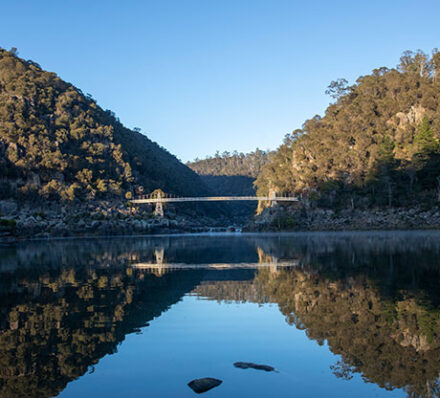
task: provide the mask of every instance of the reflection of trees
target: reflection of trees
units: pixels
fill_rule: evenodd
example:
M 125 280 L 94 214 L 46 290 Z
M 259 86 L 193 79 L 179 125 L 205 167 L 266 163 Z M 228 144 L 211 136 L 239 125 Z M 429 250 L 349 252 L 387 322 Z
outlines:
M 440 310 L 429 305 L 427 296 L 415 295 L 403 290 L 398 297 L 390 298 L 383 297 L 380 290 L 372 279 L 363 275 L 350 276 L 346 279 L 332 280 L 319 274 L 302 270 L 282 271 L 276 275 L 260 270 L 254 282 L 261 287 L 262 291 L 272 302 L 276 302 L 289 323 L 306 330 L 307 335 L 321 344 L 326 340 L 333 353 L 341 355 L 342 360 L 333 367 L 334 372 L 338 377 L 350 378 L 353 372 L 360 372 L 364 379 L 387 389 L 398 388 L 405 388 L 411 397 L 423 397 L 438 396 L 440 364 Z
M 219 301 L 244 303 L 247 302 L 261 303 L 268 302 L 257 285 L 251 281 L 213 281 L 211 282 L 203 282 L 192 291 L 193 294 L 204 298 Z
M 3 290 L 0 299 L 0 396 L 5 398 L 50 397 L 58 394 L 68 382 L 82 375 L 104 355 L 116 352 L 117 345 L 124 340 L 126 334 L 136 331 L 147 322 L 160 314 L 198 283 L 200 275 L 195 272 L 175 273 L 158 278 L 153 275 L 134 272 L 129 268 L 119 270 L 84 268 L 78 269 L 70 268 L 41 274 L 37 276 L 20 276 L 10 285 L 8 291 Z
M 275 274 L 268 269 L 259 269 L 253 281 L 219 281 L 203 282 L 194 289 L 193 293 L 206 298 L 221 301 L 254 302 L 260 303 L 267 302 L 277 303 L 281 312 L 285 315 L 288 323 L 306 331 L 308 337 L 315 340 L 321 345 L 327 340 L 330 350 L 335 354 L 341 355 L 341 360 L 331 367 L 337 377 L 350 379 L 355 372 L 360 373 L 364 379 L 387 389 L 404 388 L 410 397 L 438 397 L 440 362 L 440 309 L 432 304 L 438 300 L 422 289 L 417 293 L 413 290 L 400 289 L 396 295 L 389 295 L 390 290 L 385 288 L 388 284 L 395 285 L 389 279 L 381 285 L 378 281 L 382 270 L 375 276 L 355 272 L 345 277 L 326 276 L 320 264 L 321 273 L 310 267 L 279 271 Z
M 387 389 L 404 388 L 411 397 L 439 397 L 440 349 L 440 268 L 438 262 L 440 255 L 440 242 L 436 234 L 417 233 L 409 235 L 404 233 L 356 234 L 315 234 L 267 239 L 251 237 L 261 259 L 276 256 L 282 259 L 295 258 L 300 261 L 297 269 L 283 270 L 273 273 L 268 269 L 259 269 L 253 281 L 234 283 L 220 281 L 200 285 L 194 290 L 197 294 L 211 299 L 231 301 L 270 302 L 278 303 L 280 309 L 290 324 L 305 330 L 308 336 L 322 345 L 326 340 L 332 352 L 341 356 L 341 360 L 331 367 L 337 377 L 349 379 L 357 372 L 366 380 Z
M 435 305 L 440 305 L 440 281 L 439 277 L 440 269 L 440 233 L 432 231 L 405 233 L 396 232 L 366 233 L 340 233 L 336 234 L 328 233 L 302 234 L 269 238 L 256 236 L 248 238 L 267 255 L 274 256 L 280 259 L 298 259 L 299 266 L 306 270 L 310 270 L 326 276 L 330 279 L 340 280 L 355 275 L 367 275 L 380 287 L 382 296 L 392 297 L 398 295 L 400 290 L 404 289 L 415 293 L 421 289 L 426 293 L 429 300 Z
M 160 314 L 187 292 L 211 299 L 246 302 L 276 302 L 289 322 L 306 331 L 309 337 L 321 343 L 328 341 L 330 349 L 342 358 L 332 367 L 336 376 L 349 379 L 355 371 L 361 373 L 365 379 L 386 388 L 405 388 L 412 397 L 438 396 L 438 377 L 440 369 L 440 301 L 439 276 L 440 240 L 435 233 L 399 234 L 313 234 L 276 237 L 248 236 L 216 239 L 199 237 L 60 241 L 26 244 L 0 252 L 0 397 L 50 397 L 61 391 L 67 383 L 83 374 L 103 356 L 114 352 L 125 336 Z M 251 270 L 208 271 L 182 271 L 166 273 L 160 277 L 126 266 L 146 260 L 158 262 L 158 257 L 164 262 L 206 263 L 213 262 L 268 262 L 298 259 L 298 268 L 289 271 Z

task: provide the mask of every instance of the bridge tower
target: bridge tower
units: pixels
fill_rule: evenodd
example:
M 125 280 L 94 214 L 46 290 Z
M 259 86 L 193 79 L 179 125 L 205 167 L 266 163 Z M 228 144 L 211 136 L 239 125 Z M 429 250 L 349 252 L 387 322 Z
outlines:
M 277 205 L 277 201 L 273 199 L 275 199 L 277 195 L 277 192 L 273 189 L 271 188 L 269 191 L 269 196 L 268 194 L 270 201 L 270 207 L 275 207 Z
M 161 202 L 156 202 L 155 208 L 154 215 L 163 218 L 164 216 L 163 203 Z
M 164 216 L 163 202 L 161 201 L 160 200 L 163 196 L 163 192 L 159 189 L 154 192 L 156 194 L 156 198 L 159 199 L 159 201 L 156 202 L 155 207 L 154 215 L 159 217 L 163 218 Z
M 155 249 L 154 254 L 155 254 L 156 264 L 161 265 L 163 265 L 164 259 L 164 248 L 162 247 Z

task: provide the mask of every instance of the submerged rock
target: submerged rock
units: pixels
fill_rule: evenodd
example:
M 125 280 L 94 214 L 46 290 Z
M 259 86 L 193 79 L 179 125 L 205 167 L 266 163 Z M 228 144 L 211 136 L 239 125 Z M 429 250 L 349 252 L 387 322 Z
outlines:
M 221 380 L 209 377 L 205 377 L 207 378 L 195 379 L 188 383 L 188 386 L 195 392 L 199 394 L 207 391 L 215 387 L 219 386 L 222 382 Z
M 275 371 L 275 368 L 272 367 L 267 365 L 261 364 L 257 364 L 249 362 L 236 362 L 235 361 L 234 366 L 241 369 L 246 369 L 250 368 L 258 370 L 263 370 L 267 372 Z

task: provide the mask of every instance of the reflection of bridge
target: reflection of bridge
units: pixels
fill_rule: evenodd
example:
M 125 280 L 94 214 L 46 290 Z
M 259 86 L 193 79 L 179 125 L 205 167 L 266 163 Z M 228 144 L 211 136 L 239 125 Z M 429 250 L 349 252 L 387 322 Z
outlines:
M 162 264 L 152 263 L 140 263 L 132 264 L 132 267 L 138 269 L 151 271 L 154 275 L 160 276 L 170 271 L 193 270 L 214 270 L 218 271 L 225 270 L 250 269 L 268 268 L 271 273 L 276 273 L 282 269 L 290 269 L 298 266 L 300 264 L 296 259 L 291 261 L 286 261 L 270 263 L 212 263 L 200 264 L 178 263 L 166 263 Z
M 271 272 L 277 273 L 276 272 L 281 269 L 297 267 L 300 262 L 296 259 L 280 261 L 279 259 L 273 256 L 265 255 L 263 251 L 258 246 L 257 250 L 259 259 L 258 262 L 221 263 L 166 263 L 164 260 L 164 248 L 157 248 L 154 253 L 157 262 L 145 262 L 135 263 L 131 265 L 133 268 L 151 271 L 157 275 L 162 275 L 166 272 L 184 270 L 220 270 L 243 269 L 248 269 L 269 268 Z
M 211 263 L 199 264 L 177 263 L 166 263 L 162 264 L 152 263 L 140 263 L 132 264 L 132 267 L 139 269 L 144 269 L 157 270 L 161 269 L 166 270 L 187 270 L 208 269 L 215 270 L 238 269 L 254 269 L 267 267 L 272 268 L 285 268 L 296 267 L 299 263 L 295 260 L 290 261 L 286 261 L 270 263 Z
M 269 201 L 273 205 L 280 201 L 289 202 L 296 202 L 300 199 L 296 197 L 286 196 L 277 196 L 273 191 L 267 196 L 220 196 L 198 197 L 174 197 L 159 193 L 139 197 L 130 201 L 133 204 L 156 204 L 155 215 L 163 217 L 163 203 L 182 202 L 202 202 L 225 201 Z

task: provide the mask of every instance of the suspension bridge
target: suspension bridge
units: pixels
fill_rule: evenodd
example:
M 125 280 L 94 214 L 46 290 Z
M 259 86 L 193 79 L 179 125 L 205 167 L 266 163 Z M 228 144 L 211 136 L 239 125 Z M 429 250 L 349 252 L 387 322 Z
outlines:
M 299 198 L 287 195 L 283 196 L 279 196 L 274 192 L 270 192 L 269 196 L 216 196 L 194 197 L 182 197 L 161 193 L 156 193 L 140 196 L 128 201 L 135 205 L 144 204 L 154 204 L 156 205 L 154 213 L 156 216 L 163 217 L 164 215 L 163 204 L 166 203 L 191 202 L 203 202 L 226 201 L 269 201 L 273 207 L 278 202 L 298 202 Z

